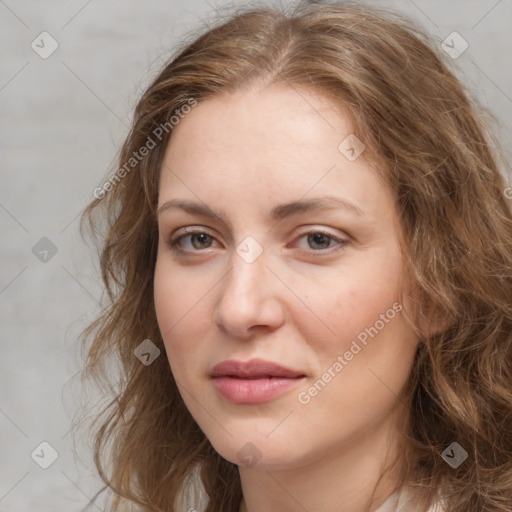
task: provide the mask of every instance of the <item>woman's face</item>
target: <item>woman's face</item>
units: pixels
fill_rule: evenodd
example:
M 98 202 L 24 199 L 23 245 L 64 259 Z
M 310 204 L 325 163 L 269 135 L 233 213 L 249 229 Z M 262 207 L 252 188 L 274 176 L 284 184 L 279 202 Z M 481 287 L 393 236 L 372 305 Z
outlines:
M 398 222 L 391 195 L 366 160 L 346 118 L 326 99 L 310 90 L 274 86 L 257 92 L 240 92 L 214 97 L 198 104 L 174 129 L 162 166 L 159 196 L 159 245 L 154 280 L 156 312 L 172 372 L 187 408 L 217 451 L 232 463 L 278 469 L 306 464 L 348 447 L 386 422 L 410 373 L 417 342 L 402 313 L 399 298 L 399 282 L 404 269 L 397 238 Z

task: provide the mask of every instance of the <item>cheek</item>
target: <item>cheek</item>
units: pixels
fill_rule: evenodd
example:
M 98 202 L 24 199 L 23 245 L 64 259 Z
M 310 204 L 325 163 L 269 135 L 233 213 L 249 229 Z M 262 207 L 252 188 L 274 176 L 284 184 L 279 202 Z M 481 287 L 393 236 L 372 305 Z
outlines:
M 178 317 L 178 311 L 180 307 L 176 294 L 176 285 L 170 274 L 164 266 L 157 260 L 154 277 L 154 300 L 157 319 L 160 331 L 164 340 L 168 338 L 172 330 L 173 325 Z
M 398 259 L 378 257 L 357 264 L 349 264 L 350 272 L 341 270 L 323 281 L 323 286 L 319 286 L 316 293 L 303 293 L 310 310 L 306 315 L 296 315 L 296 321 L 300 323 L 302 332 L 308 333 L 309 340 L 317 340 L 315 344 L 317 349 L 331 353 L 337 350 L 345 350 L 358 335 L 376 323 L 381 327 L 381 314 L 388 318 L 396 316 L 393 306 L 397 307 L 400 293 L 401 266 Z M 316 316 L 323 321 L 311 321 Z M 392 322 L 386 322 L 384 332 Z
M 184 357 L 195 352 L 198 348 L 197 344 L 193 343 L 194 334 L 203 328 L 208 317 L 205 310 L 208 305 L 207 287 L 201 286 L 199 282 L 193 281 L 175 268 L 157 261 L 154 278 L 154 297 L 156 314 L 159 328 L 169 357 L 172 366 L 174 361 L 179 361 Z

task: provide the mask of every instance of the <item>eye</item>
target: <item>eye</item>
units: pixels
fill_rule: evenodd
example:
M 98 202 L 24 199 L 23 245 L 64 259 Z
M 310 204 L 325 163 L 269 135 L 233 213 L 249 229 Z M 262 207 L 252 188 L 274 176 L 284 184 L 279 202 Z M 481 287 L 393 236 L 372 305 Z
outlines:
M 340 246 L 338 249 L 342 248 L 350 242 L 323 231 L 315 230 L 303 234 L 295 240 L 307 239 L 305 240 L 308 245 L 305 249 L 307 252 L 310 248 L 314 252 L 322 252 L 333 247 Z
M 195 230 L 192 228 L 185 228 L 186 233 L 172 238 L 167 243 L 171 249 L 180 252 L 195 252 L 209 248 L 214 240 L 213 236 L 210 235 L 204 231 L 199 230 Z M 183 248 L 183 241 L 187 239 L 192 244 L 187 247 Z
M 197 253 L 210 248 L 213 243 L 217 243 L 214 237 L 203 230 L 188 227 L 183 230 L 186 232 L 174 237 L 167 241 L 167 245 L 174 251 L 181 253 Z M 300 249 L 316 256 L 322 255 L 312 253 L 325 253 L 327 249 L 338 248 L 334 250 L 341 249 L 351 242 L 348 240 L 342 239 L 326 232 L 319 230 L 315 230 L 304 233 L 294 240 L 293 244 L 298 240 L 305 239 L 309 247 L 304 248 L 296 245 Z M 189 242 L 186 245 L 185 241 Z

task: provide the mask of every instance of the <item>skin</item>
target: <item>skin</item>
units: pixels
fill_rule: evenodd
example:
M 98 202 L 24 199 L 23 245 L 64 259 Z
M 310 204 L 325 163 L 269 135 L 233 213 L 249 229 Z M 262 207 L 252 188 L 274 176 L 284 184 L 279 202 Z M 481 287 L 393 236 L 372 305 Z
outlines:
M 407 381 L 418 341 L 401 313 L 396 314 L 355 356 L 306 405 L 298 400 L 299 392 L 306 392 L 346 352 L 364 329 L 375 324 L 398 301 L 404 266 L 398 244 L 398 221 L 392 197 L 363 154 L 351 162 L 337 147 L 352 132 L 348 118 L 327 99 L 313 90 L 275 86 L 214 96 L 198 104 L 174 129 L 162 165 L 158 206 L 174 198 L 198 202 L 225 216 L 226 222 L 171 207 L 160 212 L 158 221 L 160 238 L 154 280 L 154 294 L 157 317 L 171 368 L 187 408 L 219 454 L 239 466 L 244 498 L 239 512 L 295 511 L 340 512 L 374 512 L 396 488 L 396 473 L 387 471 L 371 498 L 380 476 L 400 452 L 402 439 L 395 423 L 407 413 L 397 398 Z M 262 404 L 231 404 L 218 395 L 208 375 L 214 365 L 227 359 L 249 360 L 257 357 L 279 363 L 307 375 L 299 385 L 278 398 Z M 343 207 L 296 214 L 276 222 L 268 217 L 272 207 L 280 203 L 333 195 L 355 204 L 362 212 L 362 217 Z M 250 264 L 235 250 L 250 235 L 264 251 Z M 171 236 L 182 235 L 185 226 L 192 226 L 210 236 L 186 236 L 179 245 L 184 254 L 173 251 L 167 242 Z M 244 447 L 253 453 L 256 465 L 244 465 L 238 453 Z M 335 238 L 307 238 L 320 230 Z

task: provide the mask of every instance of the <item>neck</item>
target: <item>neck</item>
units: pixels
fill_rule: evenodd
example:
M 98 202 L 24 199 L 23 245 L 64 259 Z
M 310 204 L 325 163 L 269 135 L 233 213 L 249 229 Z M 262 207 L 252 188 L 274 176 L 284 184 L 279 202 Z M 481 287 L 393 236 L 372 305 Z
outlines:
M 400 465 L 393 463 L 401 451 L 401 439 L 396 428 L 396 410 L 379 424 L 373 426 L 358 437 L 335 449 L 331 446 L 325 447 L 324 453 L 300 466 L 272 468 L 239 467 L 243 496 L 239 512 L 267 512 L 271 510 L 278 510 L 282 512 L 303 512 L 308 511 L 331 512 L 375 512 L 397 488 L 397 477 Z

